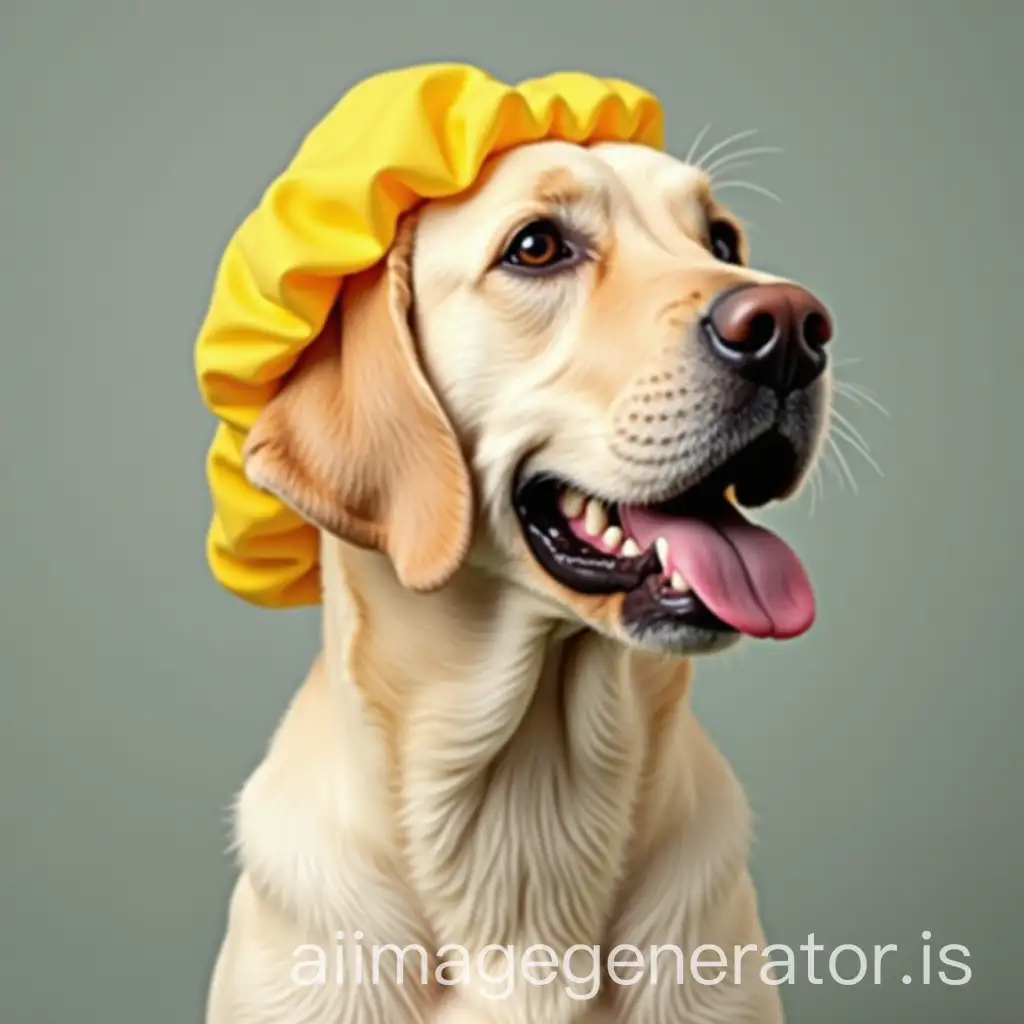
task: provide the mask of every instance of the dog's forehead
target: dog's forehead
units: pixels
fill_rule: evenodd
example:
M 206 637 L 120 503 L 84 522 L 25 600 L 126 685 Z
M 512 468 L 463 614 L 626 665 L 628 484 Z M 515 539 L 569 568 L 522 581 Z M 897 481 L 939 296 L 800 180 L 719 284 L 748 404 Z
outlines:
M 687 234 L 698 232 L 713 201 L 710 179 L 702 169 L 664 152 L 636 144 L 605 143 L 594 147 L 592 153 L 610 169 L 628 192 L 633 203 L 645 213 L 651 222 L 660 221 L 665 214 Z
M 653 186 L 659 191 L 669 192 L 680 197 L 687 193 L 699 194 L 705 191 L 709 184 L 707 175 L 702 169 L 665 152 L 644 145 L 627 143 L 601 143 L 588 150 L 591 154 L 612 170 L 620 180 L 634 186 Z
M 691 200 L 704 203 L 709 189 L 709 180 L 702 170 L 667 153 L 636 143 L 601 143 L 588 147 L 559 141 L 545 141 L 521 146 L 492 160 L 481 177 L 477 191 L 491 199 L 537 198 L 572 199 L 574 193 L 627 191 L 635 198 L 653 193 L 659 198 L 677 204 Z
M 537 203 L 567 204 L 594 195 L 607 194 L 620 185 L 613 169 L 592 150 L 579 145 L 558 141 L 542 141 L 521 146 L 491 158 L 483 168 L 473 188 L 467 194 L 443 205 L 450 215 L 461 214 L 466 218 L 477 218 L 487 210 L 496 211 Z
M 588 147 L 560 141 L 542 141 L 518 147 L 488 160 L 472 190 L 454 199 L 428 204 L 421 214 L 420 234 L 429 235 L 439 229 L 454 231 L 467 242 L 478 233 L 485 235 L 509 215 L 535 204 L 567 205 L 595 200 L 610 208 L 616 205 L 644 208 L 658 214 L 669 213 L 678 226 L 687 228 L 701 221 L 709 200 L 709 182 L 703 171 L 666 153 L 635 143 L 603 143 Z

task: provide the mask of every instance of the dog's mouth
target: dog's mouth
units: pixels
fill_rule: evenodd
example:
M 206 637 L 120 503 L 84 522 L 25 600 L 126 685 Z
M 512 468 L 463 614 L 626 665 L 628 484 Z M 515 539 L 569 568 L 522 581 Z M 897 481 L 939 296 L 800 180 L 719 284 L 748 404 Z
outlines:
M 814 594 L 798 555 L 776 534 L 748 521 L 736 505 L 760 506 L 789 492 L 799 476 L 798 456 L 791 443 L 775 430 L 755 440 L 693 486 L 657 505 L 640 505 L 610 502 L 582 492 L 566 481 L 542 474 L 524 479 L 516 489 L 514 505 L 531 552 L 548 574 L 561 584 L 580 594 L 625 594 L 622 610 L 623 624 L 633 631 L 685 627 L 782 639 L 798 636 L 811 627 L 815 616 Z

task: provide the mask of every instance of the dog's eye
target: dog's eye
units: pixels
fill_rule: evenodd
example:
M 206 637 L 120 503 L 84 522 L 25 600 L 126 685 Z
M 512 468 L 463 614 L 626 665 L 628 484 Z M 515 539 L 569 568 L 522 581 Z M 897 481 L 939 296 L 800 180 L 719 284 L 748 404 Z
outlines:
M 709 248 L 715 257 L 725 263 L 740 264 L 739 240 L 738 235 L 734 227 L 727 222 L 718 220 L 711 223 L 709 227 Z
M 543 270 L 550 269 L 574 257 L 574 250 L 566 241 L 559 227 L 551 220 L 544 219 L 532 222 L 521 229 L 511 241 L 502 256 L 502 262 L 509 265 L 530 270 Z

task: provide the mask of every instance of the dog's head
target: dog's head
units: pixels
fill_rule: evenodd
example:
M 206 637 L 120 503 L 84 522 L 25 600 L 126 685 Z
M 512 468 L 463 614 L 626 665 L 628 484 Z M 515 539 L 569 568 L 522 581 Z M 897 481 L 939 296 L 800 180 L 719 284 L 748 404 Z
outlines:
M 777 536 L 748 522 L 740 510 L 793 496 L 817 457 L 827 415 L 829 315 L 805 288 L 748 267 L 744 234 L 700 170 L 643 146 L 620 144 L 584 148 L 556 141 L 520 147 L 490 162 L 470 194 L 424 206 L 404 220 L 386 264 L 348 281 L 327 327 L 250 432 L 245 451 L 247 474 L 315 524 L 353 543 L 385 552 L 405 586 L 425 590 L 442 586 L 465 561 L 534 591 L 556 615 L 650 648 L 686 654 L 722 648 L 738 635 L 787 637 L 802 633 L 814 618 L 814 599 L 799 560 Z

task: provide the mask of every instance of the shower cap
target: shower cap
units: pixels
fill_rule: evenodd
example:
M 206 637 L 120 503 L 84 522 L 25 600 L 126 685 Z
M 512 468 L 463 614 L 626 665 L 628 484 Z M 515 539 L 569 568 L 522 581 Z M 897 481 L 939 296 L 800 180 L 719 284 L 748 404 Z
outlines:
M 211 301 L 194 349 L 197 380 L 203 401 L 219 421 L 205 464 L 214 509 L 205 551 L 213 576 L 232 593 L 263 607 L 287 607 L 320 602 L 318 531 L 275 497 L 256 488 L 243 474 L 241 451 L 246 434 L 302 352 L 321 332 L 345 278 L 379 263 L 393 242 L 398 218 L 424 200 L 453 196 L 471 187 L 487 157 L 523 144 L 550 138 L 588 145 L 602 141 L 638 142 L 658 149 L 663 145 L 660 104 L 648 91 L 626 82 L 565 71 L 511 86 L 470 65 L 436 64 L 389 71 L 364 80 L 353 87 L 306 137 L 288 167 L 274 180 L 230 240 L 216 273 Z

